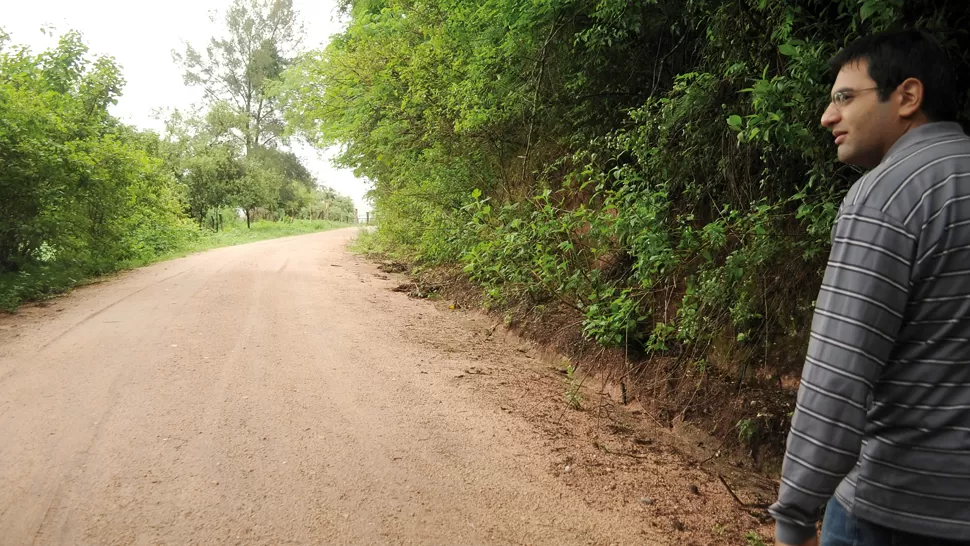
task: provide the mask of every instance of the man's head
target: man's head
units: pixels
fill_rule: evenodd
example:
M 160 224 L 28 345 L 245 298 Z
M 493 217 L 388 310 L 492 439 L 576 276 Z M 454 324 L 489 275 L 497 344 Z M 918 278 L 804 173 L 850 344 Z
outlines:
M 930 36 L 920 31 L 906 30 L 871 35 L 853 42 L 828 62 L 837 75 L 830 103 L 822 117 L 822 125 L 833 131 L 840 161 L 868 168 L 878 165 L 895 142 L 910 129 L 929 122 L 955 120 L 958 113 L 958 102 L 952 66 L 941 46 Z

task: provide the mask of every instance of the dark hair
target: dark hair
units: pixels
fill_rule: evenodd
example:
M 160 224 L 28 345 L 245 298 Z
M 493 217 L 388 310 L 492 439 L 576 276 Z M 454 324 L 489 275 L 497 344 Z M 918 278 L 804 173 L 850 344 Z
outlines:
M 931 121 L 955 121 L 958 115 L 959 101 L 955 84 L 954 67 L 941 45 L 929 34 L 916 30 L 900 30 L 878 33 L 855 40 L 829 61 L 830 68 L 837 74 L 845 65 L 864 60 L 868 62 L 868 73 L 878 86 L 880 99 L 886 101 L 903 81 L 909 78 L 915 78 L 921 81 L 924 87 L 922 110 Z

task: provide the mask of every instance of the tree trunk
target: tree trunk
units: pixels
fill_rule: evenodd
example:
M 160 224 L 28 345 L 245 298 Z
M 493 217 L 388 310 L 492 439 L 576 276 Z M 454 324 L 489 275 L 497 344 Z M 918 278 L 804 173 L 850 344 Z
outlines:
M 245 212 L 246 210 L 247 229 L 251 229 L 251 216 L 250 209 L 246 207 Z

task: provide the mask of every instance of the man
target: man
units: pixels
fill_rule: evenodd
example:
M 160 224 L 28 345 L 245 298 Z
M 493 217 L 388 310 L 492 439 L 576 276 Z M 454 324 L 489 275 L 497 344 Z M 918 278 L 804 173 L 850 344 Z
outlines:
M 827 502 L 821 537 L 822 546 L 919 546 L 970 544 L 970 141 L 956 122 L 958 103 L 952 68 L 942 48 L 929 36 L 914 30 L 872 35 L 851 44 L 830 62 L 838 74 L 821 124 L 832 131 L 840 161 L 872 169 L 851 188 L 841 206 L 833 234 L 833 246 L 817 302 L 809 346 L 788 442 L 778 501 L 772 507 L 778 545 L 815 545 L 819 508 Z

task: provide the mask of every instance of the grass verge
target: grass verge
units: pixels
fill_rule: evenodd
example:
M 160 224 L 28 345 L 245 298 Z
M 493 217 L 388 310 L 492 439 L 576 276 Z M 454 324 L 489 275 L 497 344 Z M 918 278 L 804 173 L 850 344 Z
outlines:
M 134 260 L 124 264 L 122 269 L 128 269 L 186 256 L 195 253 L 218 248 L 250 243 L 265 240 L 351 227 L 351 224 L 340 223 L 322 220 L 295 220 L 291 222 L 278 222 L 262 221 L 254 222 L 251 228 L 247 228 L 244 222 L 227 223 L 224 230 L 217 232 L 205 231 L 199 238 L 187 242 L 179 248 L 161 255 L 141 260 Z
M 243 221 L 229 222 L 221 232 L 200 231 L 188 238 L 175 249 L 156 255 L 145 255 L 116 264 L 114 268 L 93 270 L 88 264 L 55 261 L 27 266 L 17 272 L 0 274 L 0 311 L 13 312 L 25 302 L 44 300 L 64 293 L 79 285 L 86 284 L 106 274 L 145 266 L 150 264 L 186 256 L 195 253 L 222 247 L 232 246 L 264 240 L 350 227 L 350 224 L 319 220 L 295 220 L 291 222 L 279 222 L 261 221 L 253 223 L 249 230 Z

